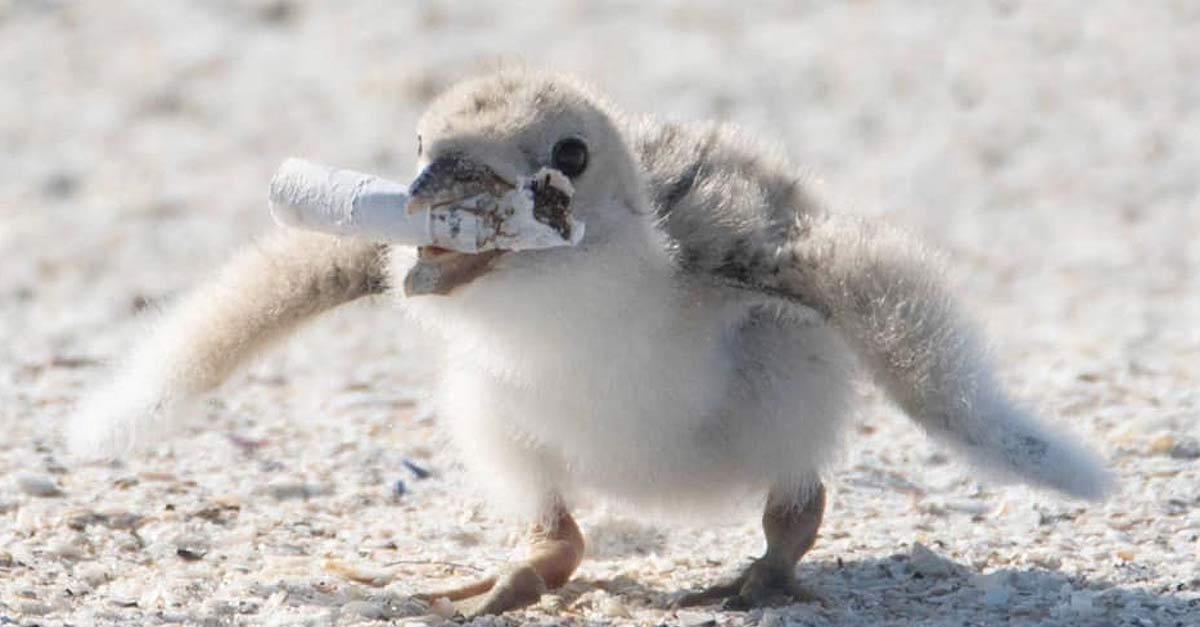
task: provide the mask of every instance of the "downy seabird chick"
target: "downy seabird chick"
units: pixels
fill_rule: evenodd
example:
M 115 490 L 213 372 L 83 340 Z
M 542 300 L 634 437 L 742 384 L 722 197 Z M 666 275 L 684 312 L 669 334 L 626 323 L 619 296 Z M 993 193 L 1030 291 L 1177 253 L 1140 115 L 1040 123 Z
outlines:
M 211 390 L 256 351 L 321 311 L 370 294 L 393 293 L 401 311 L 440 336 L 447 355 L 438 398 L 438 413 L 481 485 L 532 523 L 530 559 L 476 584 L 427 596 L 469 600 L 467 614 L 490 614 L 524 606 L 568 580 L 583 555 L 584 540 L 566 505 L 578 490 L 660 507 L 766 493 L 762 521 L 768 549 L 735 580 L 679 599 L 681 605 L 719 601 L 736 606 L 761 605 L 781 597 L 809 598 L 794 579 L 794 566 L 815 541 L 826 500 L 821 478 L 835 457 L 852 408 L 851 374 L 857 363 L 917 423 L 992 473 L 1093 500 L 1105 495 L 1110 474 L 1085 450 L 1042 426 L 1003 393 L 976 335 L 941 282 L 937 261 L 924 248 L 896 230 L 828 211 L 791 164 L 723 124 L 684 125 L 625 115 L 575 80 L 523 71 L 508 71 L 458 84 L 434 102 L 419 123 L 420 174 L 410 189 L 413 198 L 482 179 L 512 181 L 549 166 L 564 173 L 575 187 L 570 209 L 588 228 L 578 247 L 468 255 L 432 248 L 415 250 L 287 231 L 246 252 L 170 312 L 134 353 L 115 382 L 82 403 L 70 435 L 76 450 L 111 454 L 179 415 L 189 400 Z

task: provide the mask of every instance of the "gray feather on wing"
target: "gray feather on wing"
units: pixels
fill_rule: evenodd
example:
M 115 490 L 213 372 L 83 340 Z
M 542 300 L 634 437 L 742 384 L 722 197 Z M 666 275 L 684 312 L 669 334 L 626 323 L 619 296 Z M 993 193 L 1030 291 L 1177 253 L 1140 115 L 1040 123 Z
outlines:
M 821 311 L 817 302 L 770 284 L 769 277 L 779 273 L 788 243 L 802 236 L 807 222 L 824 211 L 806 187 L 801 172 L 728 125 L 712 124 L 693 125 L 642 118 L 630 125 L 631 147 L 642 168 L 647 195 L 674 250 L 680 271 L 690 276 L 765 295 Z

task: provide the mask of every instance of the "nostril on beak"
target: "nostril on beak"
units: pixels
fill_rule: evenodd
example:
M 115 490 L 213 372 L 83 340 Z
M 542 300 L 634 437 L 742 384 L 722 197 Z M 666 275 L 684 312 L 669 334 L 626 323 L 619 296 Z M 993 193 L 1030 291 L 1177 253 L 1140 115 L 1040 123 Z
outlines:
M 460 156 L 445 156 L 437 159 L 426 166 L 411 183 L 409 189 L 409 195 L 415 197 L 421 197 L 433 194 L 440 188 L 444 188 L 454 177 L 455 171 L 459 169 Z
M 436 202 L 448 196 L 459 196 L 485 192 L 502 192 L 505 186 L 511 187 L 490 168 L 459 153 L 450 153 L 436 159 L 426 166 L 410 184 L 409 195 L 414 199 L 432 202 Z

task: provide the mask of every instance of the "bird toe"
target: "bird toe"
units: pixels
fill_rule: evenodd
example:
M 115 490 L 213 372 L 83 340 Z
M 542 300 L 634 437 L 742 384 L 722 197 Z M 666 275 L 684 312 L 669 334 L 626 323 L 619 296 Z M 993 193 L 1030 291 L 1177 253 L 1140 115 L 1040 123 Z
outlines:
M 791 603 L 824 602 L 823 598 L 798 582 L 790 570 L 779 569 L 761 560 L 756 560 L 732 581 L 723 582 L 697 592 L 684 594 L 671 604 L 674 609 L 720 602 L 722 609 L 742 611 L 753 608 L 783 605 Z

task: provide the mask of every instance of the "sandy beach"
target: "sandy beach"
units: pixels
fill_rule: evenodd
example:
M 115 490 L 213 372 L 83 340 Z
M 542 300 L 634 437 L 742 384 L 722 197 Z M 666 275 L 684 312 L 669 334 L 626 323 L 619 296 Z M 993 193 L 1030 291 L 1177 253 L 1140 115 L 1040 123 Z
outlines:
M 267 181 L 280 161 L 293 155 L 407 181 L 415 169 L 415 120 L 435 94 L 462 78 L 514 63 L 574 73 L 599 86 L 625 109 L 676 119 L 721 119 L 774 141 L 848 212 L 903 226 L 945 253 L 963 302 L 985 331 L 1013 395 L 1111 460 L 1120 488 L 1099 505 L 987 480 L 924 434 L 867 385 L 841 465 L 828 477 L 829 503 L 820 540 L 796 571 L 826 602 L 754 610 L 668 609 L 675 594 L 728 577 L 763 549 L 756 510 L 743 507 L 716 520 L 641 518 L 639 512 L 599 500 L 581 503 L 577 515 L 590 547 L 575 580 L 528 609 L 473 624 L 852 626 L 1058 625 L 1159 627 L 1200 625 L 1200 4 L 1189 2 L 816 3 L 632 2 L 320 2 L 305 0 L 112 2 L 0 1 L 0 625 L 442 625 L 447 608 L 415 602 L 412 593 L 462 582 L 520 555 L 521 525 L 501 518 L 466 478 L 429 402 L 433 347 L 384 300 L 354 304 L 314 323 L 226 384 L 182 432 L 118 463 L 82 463 L 66 455 L 61 427 L 77 401 L 137 339 L 152 319 L 239 249 L 274 229 L 266 208 Z

